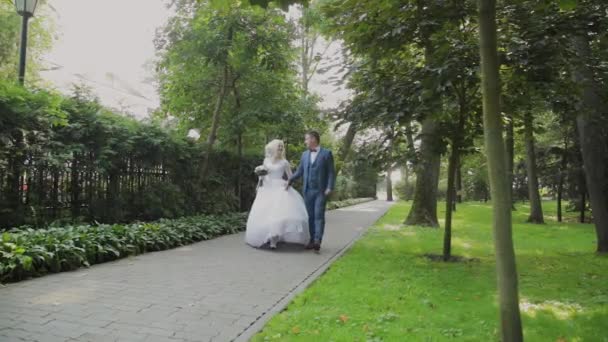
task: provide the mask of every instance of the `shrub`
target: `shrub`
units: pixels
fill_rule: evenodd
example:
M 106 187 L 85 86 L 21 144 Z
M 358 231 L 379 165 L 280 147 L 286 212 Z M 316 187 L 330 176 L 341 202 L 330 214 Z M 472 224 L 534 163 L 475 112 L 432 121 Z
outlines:
M 148 223 L 142 223 L 89 226 L 85 225 L 34 230 L 30 228 L 16 229 L 2 234 L 0 244 L 0 281 L 18 281 L 26 278 L 39 276 L 49 273 L 68 271 L 133 255 L 169 249 L 227 234 L 232 234 L 245 229 L 246 215 L 240 213 L 215 216 L 196 216 L 170 220 L 166 219 Z

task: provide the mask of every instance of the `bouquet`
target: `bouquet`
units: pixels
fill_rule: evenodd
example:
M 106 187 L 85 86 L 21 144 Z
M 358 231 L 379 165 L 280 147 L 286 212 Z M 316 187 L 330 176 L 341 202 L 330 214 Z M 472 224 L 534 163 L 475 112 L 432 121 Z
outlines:
M 264 176 L 268 174 L 268 170 L 267 169 L 264 165 L 259 165 L 261 166 L 257 166 L 254 171 L 256 175 L 261 176 L 259 177 Z
M 268 174 L 268 170 L 267 169 L 264 165 L 259 165 L 261 166 L 257 166 L 254 171 L 255 173 L 259 178 L 257 189 L 258 188 L 263 186 L 263 179 L 262 177 L 267 175 Z

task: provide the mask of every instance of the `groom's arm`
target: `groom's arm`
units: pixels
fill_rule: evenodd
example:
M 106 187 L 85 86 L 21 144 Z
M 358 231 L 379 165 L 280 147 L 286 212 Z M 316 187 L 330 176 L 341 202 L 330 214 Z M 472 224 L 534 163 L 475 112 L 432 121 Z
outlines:
M 297 169 L 296 170 L 291 177 L 289 177 L 288 183 L 291 185 L 293 182 L 299 179 L 303 176 L 303 168 L 302 157 L 301 159 Z
M 330 193 L 334 190 L 335 186 L 336 175 L 334 161 L 333 155 L 331 151 L 329 151 L 328 164 L 328 181 L 326 193 Z

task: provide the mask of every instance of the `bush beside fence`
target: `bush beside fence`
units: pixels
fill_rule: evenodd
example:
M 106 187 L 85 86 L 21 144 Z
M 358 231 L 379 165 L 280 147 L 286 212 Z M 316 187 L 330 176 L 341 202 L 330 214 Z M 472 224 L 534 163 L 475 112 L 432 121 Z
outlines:
M 216 216 L 195 216 L 171 220 L 165 219 L 148 223 L 136 223 L 125 225 L 72 226 L 46 229 L 18 229 L 3 233 L 0 242 L 0 282 L 12 282 L 41 275 L 72 270 L 125 257 L 149 252 L 169 249 L 227 234 L 231 234 L 245 229 L 246 215 L 239 213 Z

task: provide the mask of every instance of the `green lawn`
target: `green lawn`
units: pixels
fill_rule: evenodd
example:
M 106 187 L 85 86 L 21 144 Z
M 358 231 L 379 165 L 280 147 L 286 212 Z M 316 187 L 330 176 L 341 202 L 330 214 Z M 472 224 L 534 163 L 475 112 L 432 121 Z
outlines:
M 491 209 L 489 204 L 471 203 L 459 206 L 454 219 L 453 254 L 478 259 L 470 262 L 446 264 L 430 261 L 420 256 L 426 253 L 440 253 L 442 244 L 442 230 L 406 227 L 400 225 L 409 208 L 408 203 L 399 203 L 344 256 L 333 265 L 330 270 L 290 304 L 287 310 L 273 318 L 262 332 L 253 341 L 468 341 L 498 341 L 494 261 L 491 227 Z M 595 236 L 592 225 L 571 223 L 559 224 L 554 221 L 555 203 L 544 203 L 548 224 L 539 226 L 525 223 L 527 208 L 522 206 L 514 214 L 516 252 L 520 279 L 520 296 L 526 341 L 608 341 L 608 258 L 594 255 Z

